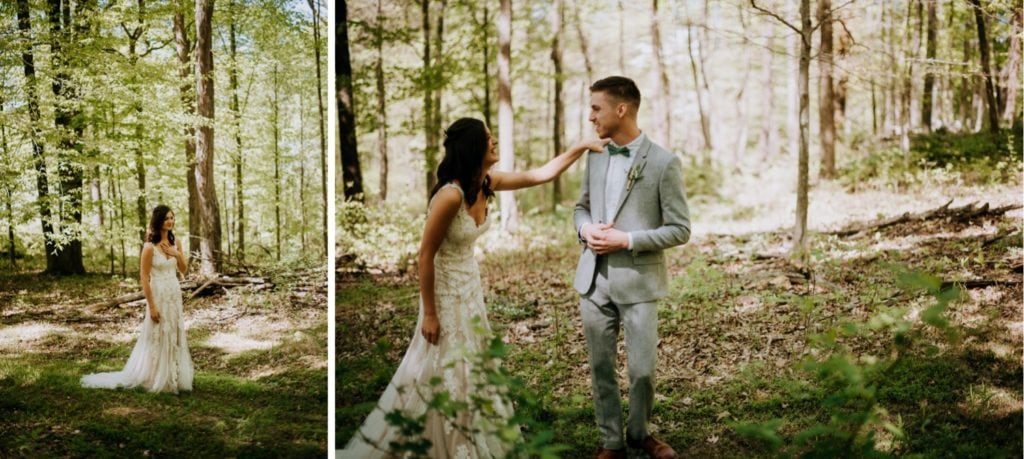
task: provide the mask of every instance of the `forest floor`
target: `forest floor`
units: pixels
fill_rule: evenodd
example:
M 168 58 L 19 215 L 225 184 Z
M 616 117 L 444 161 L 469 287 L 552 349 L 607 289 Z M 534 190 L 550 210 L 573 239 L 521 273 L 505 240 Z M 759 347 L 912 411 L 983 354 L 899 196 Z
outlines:
M 975 202 L 997 206 L 1023 204 L 1020 184 L 873 189 L 853 193 L 825 183 L 814 187 L 811 196 L 811 263 L 803 270 L 785 259 L 793 216 L 792 191 L 739 184 L 721 193 L 725 197 L 691 201 L 695 232 L 688 245 L 667 251 L 671 293 L 659 304 L 659 349 L 654 430 L 684 457 L 773 457 L 777 452 L 767 443 L 740 433 L 742 424 L 777 422 L 778 435 L 793 445 L 800 430 L 836 423 L 835 394 L 804 365 L 822 354 L 820 342 L 847 323 L 868 323 L 872 318 L 907 319 L 918 339 L 900 349 L 886 332 L 835 338 L 859 364 L 888 359 L 892 363 L 877 375 L 854 366 L 852 375 L 866 377 L 877 422 L 866 422 L 856 435 L 861 443 L 871 433 L 880 450 L 898 455 L 921 454 L 927 457 L 1018 457 L 1022 449 L 1022 338 L 1022 212 L 1019 208 L 997 217 L 912 221 L 851 237 L 828 236 L 821 232 L 891 216 L 937 208 L 953 199 L 952 208 Z M 550 425 L 558 442 L 569 447 L 564 457 L 589 457 L 600 444 L 594 418 L 586 349 L 578 312 L 578 297 L 571 284 L 579 249 L 571 228 L 571 212 L 564 208 L 555 214 L 525 217 L 521 233 L 512 237 L 493 230 L 480 239 L 482 276 L 491 323 L 510 348 L 505 364 L 540 400 L 535 412 L 525 413 Z M 386 386 L 414 332 L 418 294 L 416 279 L 411 273 L 339 274 L 337 292 L 337 427 L 339 447 L 353 434 Z M 950 303 L 946 315 L 960 338 L 950 341 L 924 328 L 919 316 L 932 300 L 926 293 L 901 288 L 898 267 L 929 274 L 946 281 L 987 280 L 991 285 L 967 284 L 963 297 Z M 625 401 L 627 386 L 625 357 L 621 357 L 619 377 Z M 894 434 L 883 425 L 899 426 L 903 436 Z M 772 181 L 770 170 L 759 178 L 764 184 Z M 807 451 L 807 446 L 796 445 L 789 452 Z
M 138 284 L 100 275 L 55 278 L 32 273 L 0 274 L 0 423 L 0 457 L 323 457 L 327 450 L 327 358 L 326 289 L 321 268 L 267 274 L 276 288 L 262 291 L 239 287 L 185 301 L 188 340 L 196 370 L 192 393 L 152 394 L 142 390 L 102 390 L 81 388 L 78 381 L 83 374 L 121 370 L 134 345 L 145 309 L 139 303 L 98 308 L 93 305 L 136 290 Z

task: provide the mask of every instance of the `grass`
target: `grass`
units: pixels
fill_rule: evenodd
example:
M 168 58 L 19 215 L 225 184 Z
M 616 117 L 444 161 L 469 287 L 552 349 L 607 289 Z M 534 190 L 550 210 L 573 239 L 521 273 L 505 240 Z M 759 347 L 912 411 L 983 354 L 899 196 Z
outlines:
M 26 273 L 0 277 L 0 292 L 17 292 L 17 300 L 4 309 L 1 321 L 9 334 L 0 338 L 0 444 L 0 457 L 323 457 L 326 453 L 326 329 L 323 295 L 314 295 L 301 304 L 291 301 L 288 291 L 262 292 L 236 292 L 187 302 L 185 315 L 190 325 L 188 338 L 196 369 L 193 393 L 152 394 L 140 389 L 101 390 L 80 388 L 80 376 L 99 371 L 116 371 L 122 367 L 135 341 L 140 311 L 120 307 L 93 313 L 86 305 L 124 289 L 118 279 L 101 276 L 84 276 L 59 279 Z M 270 340 L 274 346 L 226 350 L 206 343 L 214 334 Z M 293 327 L 270 328 L 269 324 L 292 322 Z M 240 308 L 251 303 L 265 305 L 267 309 Z
M 813 278 L 801 282 L 785 274 L 794 270 L 785 260 L 750 257 L 782 242 L 781 237 L 710 236 L 669 252 L 670 293 L 660 306 L 658 387 L 653 419 L 656 431 L 685 457 L 775 457 L 770 445 L 737 432 L 741 423 L 781 420 L 780 434 L 791 436 L 818 423 L 827 423 L 837 412 L 829 407 L 830 393 L 802 368 L 815 336 L 848 322 L 863 322 L 884 311 L 903 311 L 924 300 L 920 295 L 901 291 L 892 266 L 904 266 L 953 279 L 1017 276 L 1007 271 L 1020 244 L 1003 242 L 982 248 L 976 237 L 955 235 L 979 222 L 912 223 L 887 229 L 874 241 L 813 238 Z M 880 449 L 896 456 L 943 457 L 1019 457 L 1022 448 L 1021 341 L 1006 328 L 1019 319 L 1020 284 L 970 292 L 964 301 L 953 303 L 948 314 L 966 338 L 960 343 L 910 349 L 883 373 L 869 375 L 868 384 L 888 420 L 903 427 L 904 439 L 876 431 Z M 579 247 L 555 228 L 540 216 L 521 221 L 532 236 L 547 230 L 552 244 L 540 249 L 491 250 L 480 265 L 492 323 L 512 349 L 505 363 L 512 373 L 523 378 L 541 402 L 530 416 L 550 424 L 559 442 L 570 447 L 563 457 L 589 457 L 600 442 L 594 421 L 586 352 L 577 310 L 578 299 L 570 283 Z M 415 322 L 418 289 L 413 277 L 351 276 L 338 285 L 338 440 L 342 447 L 370 410 L 401 358 Z M 887 349 L 884 341 L 842 337 L 859 359 L 877 355 Z M 923 235 L 908 249 L 889 249 L 877 243 L 910 235 Z M 739 254 L 724 255 L 718 248 L 724 244 L 741 247 Z M 995 225 L 1020 227 L 1019 220 L 997 218 Z M 627 397 L 623 368 L 620 384 L 625 405 Z M 992 353 L 990 347 L 1011 349 L 1003 354 Z

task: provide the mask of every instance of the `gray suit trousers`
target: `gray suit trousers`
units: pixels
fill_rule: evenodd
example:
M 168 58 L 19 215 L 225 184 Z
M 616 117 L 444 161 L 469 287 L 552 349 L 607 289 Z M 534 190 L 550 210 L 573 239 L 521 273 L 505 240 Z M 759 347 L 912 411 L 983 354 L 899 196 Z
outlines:
M 654 401 L 654 378 L 657 355 L 657 314 L 656 301 L 630 304 L 615 304 L 609 297 L 608 267 L 607 256 L 598 256 L 594 282 L 589 291 L 581 297 L 581 315 L 588 348 L 597 423 L 606 449 L 623 449 L 621 398 L 616 376 L 617 360 L 617 339 L 620 326 L 624 329 L 629 381 L 629 415 L 627 421 L 627 435 L 632 440 L 641 441 L 648 435 L 648 424 Z

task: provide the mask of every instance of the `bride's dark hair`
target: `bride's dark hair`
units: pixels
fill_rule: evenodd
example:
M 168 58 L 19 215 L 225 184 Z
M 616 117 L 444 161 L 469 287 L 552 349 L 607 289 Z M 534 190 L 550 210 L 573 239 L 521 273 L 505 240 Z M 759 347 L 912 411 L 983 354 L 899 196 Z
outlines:
M 483 166 L 483 162 L 489 146 L 487 130 L 483 121 L 473 118 L 460 118 L 451 124 L 445 131 L 445 138 L 444 142 L 445 154 L 438 167 L 437 174 L 437 183 L 431 191 L 431 198 L 435 195 L 443 185 L 454 180 L 458 180 L 468 205 L 474 205 L 481 187 L 487 199 L 494 195 L 490 187 L 490 176 L 484 177 L 483 182 L 479 180 Z
M 152 212 L 147 232 L 146 241 L 155 244 L 159 243 L 161 240 L 161 231 L 168 213 L 172 210 L 167 206 L 162 204 L 155 207 Z M 173 245 L 175 242 L 175 237 L 172 231 L 168 231 L 168 242 Z

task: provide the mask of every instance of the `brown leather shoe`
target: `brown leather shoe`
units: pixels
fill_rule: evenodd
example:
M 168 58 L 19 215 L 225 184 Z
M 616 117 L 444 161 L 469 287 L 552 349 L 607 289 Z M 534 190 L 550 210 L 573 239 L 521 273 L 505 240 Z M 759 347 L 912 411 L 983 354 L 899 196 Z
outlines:
M 598 451 L 596 455 L 596 459 L 627 459 L 627 452 L 625 448 L 617 449 L 616 450 L 608 449 L 602 447 Z
M 630 447 L 644 450 L 652 459 L 678 459 L 677 453 L 672 448 L 672 447 L 651 435 L 648 435 L 643 441 L 637 442 L 630 440 L 627 442 Z

